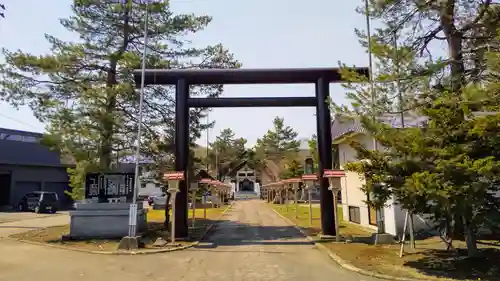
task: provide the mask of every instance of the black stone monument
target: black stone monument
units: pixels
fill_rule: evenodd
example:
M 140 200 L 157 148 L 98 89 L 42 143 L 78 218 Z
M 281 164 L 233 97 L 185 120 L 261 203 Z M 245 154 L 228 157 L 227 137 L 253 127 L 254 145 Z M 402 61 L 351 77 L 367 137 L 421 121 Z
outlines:
M 121 198 L 125 197 L 127 202 L 131 202 L 133 198 L 135 187 L 134 183 L 135 177 L 135 173 L 89 173 L 86 175 L 85 186 L 85 199 L 96 199 L 100 203 L 108 203 L 111 198 Z

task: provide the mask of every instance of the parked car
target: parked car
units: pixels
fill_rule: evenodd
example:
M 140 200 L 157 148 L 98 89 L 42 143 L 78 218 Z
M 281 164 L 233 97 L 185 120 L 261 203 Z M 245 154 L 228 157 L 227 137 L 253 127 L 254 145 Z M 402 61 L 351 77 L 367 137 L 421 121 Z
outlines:
M 162 192 L 160 193 L 154 193 L 149 196 L 147 202 L 148 200 L 148 204 L 151 206 L 155 203 L 155 199 L 160 198 L 164 198 L 164 202 L 166 202 L 166 193 Z
M 161 196 L 157 196 L 153 198 L 153 206 L 165 206 L 167 203 L 167 195 L 168 194 L 164 193 Z
M 33 191 L 35 192 L 30 192 L 24 195 L 21 199 L 16 208 L 20 211 L 33 211 L 36 213 L 40 213 L 44 212 L 55 213 L 59 210 L 59 199 L 57 193 L 53 192 L 39 191 Z

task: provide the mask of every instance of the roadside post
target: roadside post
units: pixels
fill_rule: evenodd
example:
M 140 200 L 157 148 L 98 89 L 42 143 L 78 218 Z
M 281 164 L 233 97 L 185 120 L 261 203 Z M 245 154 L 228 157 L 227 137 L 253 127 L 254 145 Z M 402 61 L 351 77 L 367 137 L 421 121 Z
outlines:
M 198 184 L 198 182 L 191 182 L 190 186 L 190 190 L 192 199 L 191 200 L 192 218 L 192 228 L 195 228 L 195 223 L 196 217 L 195 213 L 196 209 L 196 194 L 199 189 Z
M 298 218 L 299 216 L 298 208 L 299 210 L 298 203 L 298 195 L 299 185 L 302 180 L 301 178 L 291 178 L 286 180 L 287 190 L 287 194 L 290 189 L 293 190 L 294 194 L 295 215 L 295 218 Z M 288 204 L 287 206 L 287 212 L 288 210 Z M 288 199 L 288 194 L 287 197 Z
M 210 184 L 212 181 L 212 180 L 208 178 L 204 178 L 199 181 L 203 186 L 204 184 L 203 200 L 204 216 L 205 221 L 207 217 L 207 198 L 210 186 Z
M 299 186 L 300 182 L 293 182 L 294 197 L 295 209 L 295 217 L 296 219 L 299 218 L 299 211 L 298 198 L 298 194 Z
M 164 177 L 168 182 L 169 189 L 166 191 L 171 194 L 172 209 L 171 230 L 171 243 L 175 243 L 175 228 L 176 208 L 175 206 L 176 196 L 179 191 L 179 182 L 184 180 L 185 179 L 184 175 L 184 171 L 178 171 L 176 172 L 164 173 Z M 168 201 L 167 204 L 169 203 Z
M 289 210 L 289 206 L 288 202 L 289 194 L 289 189 L 290 185 L 289 180 L 284 180 L 283 182 L 283 186 L 285 190 L 285 205 L 286 211 L 288 214 Z
M 333 197 L 334 210 L 335 230 L 336 238 L 336 242 L 340 242 L 339 223 L 338 208 L 337 204 L 338 200 L 338 194 L 341 189 L 340 178 L 345 177 L 345 172 L 341 170 L 331 170 L 325 169 L 323 173 L 323 177 L 328 179 L 329 183 L 329 187 L 328 189 L 332 191 Z
M 312 226 L 313 219 L 312 212 L 312 190 L 314 186 L 315 181 L 318 179 L 316 174 L 306 174 L 302 176 L 302 179 L 304 183 L 305 189 L 306 189 L 308 193 L 309 217 L 309 225 Z

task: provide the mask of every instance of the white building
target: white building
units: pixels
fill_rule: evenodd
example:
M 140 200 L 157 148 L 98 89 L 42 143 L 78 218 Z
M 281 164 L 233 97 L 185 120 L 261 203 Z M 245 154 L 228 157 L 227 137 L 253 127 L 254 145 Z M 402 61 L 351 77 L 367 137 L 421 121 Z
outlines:
M 365 181 L 358 173 L 346 171 L 346 176 L 340 179 L 341 183 L 341 192 L 343 215 L 344 220 L 359 224 L 362 226 L 376 230 L 377 216 L 377 211 L 366 204 L 368 197 L 361 189 Z M 332 123 L 332 135 L 333 143 L 338 145 L 340 168 L 343 170 L 346 163 L 357 161 L 356 152 L 349 144 L 350 140 L 354 139 L 361 143 L 368 149 L 374 149 L 374 142 L 372 137 L 367 134 L 358 117 L 336 117 Z M 406 214 L 406 210 L 401 209 L 397 202 L 389 201 L 381 214 L 384 219 L 385 227 L 385 232 L 394 235 L 398 235 L 402 233 Z M 383 121 L 397 128 L 399 124 L 397 116 L 386 116 Z M 404 120 L 407 126 L 417 126 L 425 119 L 419 118 L 409 118 Z M 428 228 L 424 221 L 419 217 L 414 217 L 414 229 Z
M 153 194 L 157 194 L 162 193 L 162 184 L 161 184 L 155 179 L 150 171 L 145 171 L 141 174 L 140 181 L 140 188 L 138 192 L 138 196 L 142 198 L 146 198 L 151 195 Z
M 141 173 L 139 179 L 140 187 L 138 191 L 138 196 L 141 198 L 146 198 L 151 195 L 154 194 L 162 193 L 162 184 L 156 180 L 154 172 L 150 170 L 150 165 L 154 162 L 151 160 L 146 158 L 140 157 L 140 169 Z M 122 172 L 135 172 L 135 158 L 132 154 L 132 156 L 121 157 L 118 168 Z

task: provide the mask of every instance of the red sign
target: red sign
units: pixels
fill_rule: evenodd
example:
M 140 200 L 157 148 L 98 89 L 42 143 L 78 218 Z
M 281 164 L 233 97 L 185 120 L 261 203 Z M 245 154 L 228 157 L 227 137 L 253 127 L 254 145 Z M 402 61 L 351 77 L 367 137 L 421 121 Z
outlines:
M 176 172 L 165 173 L 164 175 L 164 179 L 169 180 L 184 180 L 184 171 L 178 171 Z
M 302 175 L 302 180 L 317 180 L 318 178 L 316 174 L 304 174 L 306 175 Z
M 205 184 L 212 184 L 213 180 L 209 178 L 204 178 L 199 181 L 199 182 Z
M 325 169 L 324 172 L 323 177 L 328 178 L 338 178 L 343 177 L 345 176 L 345 172 L 342 170 L 329 170 Z

